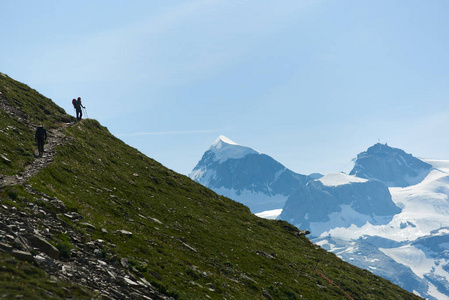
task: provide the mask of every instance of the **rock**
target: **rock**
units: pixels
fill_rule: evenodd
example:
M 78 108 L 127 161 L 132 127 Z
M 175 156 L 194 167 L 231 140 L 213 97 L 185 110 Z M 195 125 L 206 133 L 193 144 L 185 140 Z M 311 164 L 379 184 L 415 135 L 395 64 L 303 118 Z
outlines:
M 94 250 L 94 255 L 99 258 L 103 257 L 103 254 L 101 250 L 97 249 Z
M 72 266 L 68 265 L 63 265 L 61 269 L 61 272 L 65 275 L 71 277 L 73 276 L 73 270 Z
M 150 287 L 151 285 L 146 279 L 142 277 L 143 278 L 138 279 L 140 280 L 138 281 L 146 287 Z
M 17 236 L 14 241 L 13 246 L 14 247 L 18 249 L 21 249 L 32 250 L 32 246 L 31 245 L 26 239 L 21 236 Z
M 183 246 L 196 253 L 198 252 L 196 249 L 189 245 L 185 243 L 181 243 L 183 244 Z
M 70 212 L 72 213 L 64 213 L 64 217 L 65 216 L 70 219 L 73 220 L 82 219 L 82 215 L 81 217 L 78 213 L 74 212 Z
M 39 254 L 35 256 L 34 257 L 34 261 L 39 265 L 45 264 L 48 265 L 54 265 L 55 263 L 51 258 L 44 254 Z
M 2 250 L 6 252 L 11 252 L 13 248 L 11 245 L 4 243 L 0 242 L 0 250 Z
M 270 259 L 274 259 L 276 257 L 274 256 L 269 254 L 263 251 L 256 251 L 257 254 L 265 257 Z
M 149 219 L 159 224 L 164 224 L 159 220 L 157 219 L 152 217 L 149 217 Z
M 125 276 L 123 279 L 126 284 L 133 287 L 140 287 L 140 285 L 136 282 L 130 279 L 128 278 L 130 277 Z
M 83 222 L 79 224 L 87 228 L 92 230 L 96 230 L 96 227 L 95 226 L 91 224 L 86 222 Z
M 33 234 L 28 234 L 24 236 L 27 241 L 34 247 L 39 248 L 39 250 L 43 252 L 51 257 L 56 259 L 59 258 L 60 254 L 59 250 L 54 246 L 41 237 Z
M 132 232 L 131 232 L 124 230 L 117 230 L 116 233 L 119 233 L 123 235 L 131 237 L 132 236 Z
M 13 242 L 14 242 L 15 238 L 13 235 L 9 234 L 8 233 L 5 237 L 8 241 Z
M 121 265 L 126 269 L 130 268 L 129 267 L 129 263 L 127 258 L 121 258 L 120 261 Z
M 0 154 L 0 159 L 1 157 L 2 161 L 8 165 L 11 165 L 11 161 L 3 154 Z
M 12 255 L 21 260 L 23 260 L 31 262 L 33 261 L 33 256 L 30 252 L 18 250 L 14 249 L 11 253 L 12 253 Z
M 257 281 L 243 273 L 241 273 L 240 276 L 242 280 L 246 283 L 253 284 L 257 284 Z
M 262 295 L 266 298 L 270 300 L 273 300 L 273 298 L 269 293 L 267 290 L 263 289 L 263 293 Z

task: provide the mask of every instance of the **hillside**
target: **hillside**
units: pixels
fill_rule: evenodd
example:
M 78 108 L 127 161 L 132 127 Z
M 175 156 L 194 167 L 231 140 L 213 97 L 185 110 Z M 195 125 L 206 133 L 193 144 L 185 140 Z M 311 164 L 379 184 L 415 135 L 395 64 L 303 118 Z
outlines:
M 421 299 L 388 281 L 347 263 L 312 243 L 296 228 L 284 221 L 265 220 L 251 214 L 247 207 L 217 194 L 186 177 L 168 169 L 117 139 L 95 120 L 86 120 L 76 123 L 50 100 L 4 75 L 0 75 L 0 141 L 0 169 L 1 173 L 0 196 L 0 258 L 0 294 L 8 298 L 20 297 L 28 299 L 94 298 L 117 299 L 161 299 L 170 298 L 182 299 Z M 34 158 L 33 126 L 41 122 L 48 128 L 53 143 L 51 149 L 42 159 Z

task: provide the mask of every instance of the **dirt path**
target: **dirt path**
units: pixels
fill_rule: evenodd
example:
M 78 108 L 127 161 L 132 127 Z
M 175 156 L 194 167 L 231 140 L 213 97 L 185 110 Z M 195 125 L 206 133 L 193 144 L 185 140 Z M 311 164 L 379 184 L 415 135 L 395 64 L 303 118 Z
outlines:
M 36 174 L 48 165 L 54 158 L 56 154 L 56 147 L 63 144 L 66 138 L 63 130 L 67 127 L 71 125 L 71 123 L 63 123 L 61 127 L 57 128 L 58 129 L 47 130 L 47 140 L 44 146 L 44 153 L 42 157 L 37 157 L 35 152 L 35 158 L 32 164 L 26 166 L 24 171 L 12 176 L 3 176 L 0 180 L 0 188 L 6 186 L 16 185 L 25 183 L 30 177 Z
M 35 158 L 33 162 L 25 167 L 25 170 L 16 175 L 10 176 L 0 174 L 0 188 L 7 186 L 22 184 L 26 182 L 31 177 L 36 174 L 44 168 L 50 163 L 51 163 L 56 154 L 56 147 L 63 144 L 66 139 L 64 132 L 63 134 L 64 129 L 74 124 L 72 123 L 61 123 L 59 128 L 47 130 L 47 140 L 44 146 L 44 153 L 42 157 L 38 157 L 36 153 L 34 154 Z M 0 94 L 0 109 L 1 109 L 19 121 L 24 123 L 31 131 L 35 131 L 35 127 L 27 117 L 26 114 L 17 107 L 10 105 L 8 101 Z M 36 146 L 36 152 L 37 150 L 37 144 Z

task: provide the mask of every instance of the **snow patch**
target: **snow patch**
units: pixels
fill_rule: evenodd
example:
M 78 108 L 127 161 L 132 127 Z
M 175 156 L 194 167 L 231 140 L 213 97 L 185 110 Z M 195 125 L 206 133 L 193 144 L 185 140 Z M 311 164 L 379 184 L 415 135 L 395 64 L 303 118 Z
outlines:
M 210 170 L 208 171 L 204 168 L 203 168 L 196 170 L 192 171 L 189 175 L 190 178 L 201 184 L 205 186 L 208 186 L 209 183 L 212 178 L 215 178 L 216 174 L 216 171 L 214 170 Z
M 224 135 L 220 135 L 214 142 L 211 147 L 214 147 L 220 149 L 220 148 L 224 142 L 224 144 L 235 145 L 239 145 L 225 136 Z
M 239 145 L 226 137 L 222 135 L 218 137 L 209 149 L 209 150 L 215 154 L 215 160 L 221 163 L 229 159 L 239 159 L 249 154 L 261 154 L 261 153 L 251 148 L 244 146 Z
M 353 183 L 359 183 L 366 182 L 369 180 L 346 174 L 342 173 L 330 173 L 319 179 L 318 180 L 326 186 L 336 186 L 348 184 Z
M 425 252 L 411 245 L 407 245 L 397 248 L 391 248 L 387 249 L 383 248 L 379 248 L 379 250 L 397 262 L 406 266 L 409 266 L 415 274 L 421 278 L 424 278 L 424 275 L 432 271 L 431 269 L 435 267 L 434 260 L 427 258 Z
M 278 216 L 282 213 L 282 209 L 273 209 L 275 210 L 271 210 L 260 212 L 261 213 L 256 213 L 257 216 L 262 218 L 274 220 L 278 218 Z
M 437 287 L 433 284 L 429 282 L 429 288 L 428 293 L 434 297 L 439 300 L 449 300 L 449 296 L 443 294 L 438 291 Z M 422 297 L 420 294 L 414 291 L 415 294 Z

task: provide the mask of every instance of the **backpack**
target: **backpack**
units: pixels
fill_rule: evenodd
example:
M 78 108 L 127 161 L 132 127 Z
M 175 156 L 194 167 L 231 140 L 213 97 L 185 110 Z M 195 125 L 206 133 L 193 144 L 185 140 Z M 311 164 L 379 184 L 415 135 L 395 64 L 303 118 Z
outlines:
M 73 99 L 72 102 L 73 107 L 76 108 L 76 99 Z
M 42 127 L 38 127 L 36 131 L 36 138 L 39 139 L 44 139 L 46 135 L 46 132 L 44 128 Z

